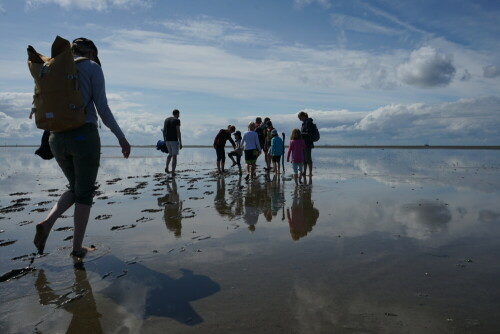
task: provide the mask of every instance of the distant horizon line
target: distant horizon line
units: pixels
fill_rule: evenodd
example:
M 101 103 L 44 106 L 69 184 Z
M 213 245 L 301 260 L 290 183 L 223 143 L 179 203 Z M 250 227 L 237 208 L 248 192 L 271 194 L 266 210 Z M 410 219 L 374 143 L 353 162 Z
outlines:
M 425 144 L 427 145 L 315 145 L 315 148 L 340 149 L 468 149 L 472 150 L 476 149 L 481 150 L 500 150 L 500 146 L 496 145 L 431 145 Z M 23 144 L 13 144 L 11 145 L 0 145 L 0 147 L 8 148 L 15 147 L 31 147 L 35 148 L 41 145 Z M 183 148 L 213 148 L 213 146 L 209 145 L 183 145 Z M 156 148 L 156 145 L 131 145 L 132 147 L 139 148 Z M 101 147 L 121 147 L 118 145 L 101 145 Z

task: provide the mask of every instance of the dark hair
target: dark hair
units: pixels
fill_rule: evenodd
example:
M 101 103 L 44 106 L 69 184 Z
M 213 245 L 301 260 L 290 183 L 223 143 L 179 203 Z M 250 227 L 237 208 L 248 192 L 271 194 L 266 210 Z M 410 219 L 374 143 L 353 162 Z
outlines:
M 258 123 L 262 123 L 262 118 L 260 117 L 256 117 L 256 118 L 255 122 Z
M 234 125 L 228 125 L 227 129 L 231 132 L 234 132 L 236 129 Z
M 94 57 L 95 57 L 94 61 L 100 66 L 101 66 L 100 59 L 99 61 L 98 54 L 98 50 L 93 41 L 86 38 L 81 37 L 74 40 L 73 39 L 72 46 L 72 52 L 75 54 L 80 55 L 84 55 L 90 51 L 94 52 Z
M 267 121 L 266 126 L 267 127 L 273 127 L 273 125 L 271 121 L 269 121 L 271 120 Z
M 265 117 L 264 119 L 264 123 L 266 123 L 271 120 L 270 119 L 269 117 Z
M 172 115 L 178 115 L 180 113 L 178 109 L 174 109 L 172 112 Z
M 298 115 L 299 119 L 300 117 L 304 117 L 308 118 L 308 114 L 306 112 L 302 111 L 301 112 L 300 111 Z

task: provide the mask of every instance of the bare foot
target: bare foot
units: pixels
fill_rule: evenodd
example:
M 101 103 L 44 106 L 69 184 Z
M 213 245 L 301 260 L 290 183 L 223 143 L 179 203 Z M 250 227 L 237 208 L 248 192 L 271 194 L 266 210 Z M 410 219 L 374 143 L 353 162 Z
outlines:
M 38 254 L 43 254 L 43 253 L 48 236 L 50 231 L 46 231 L 45 225 L 43 222 L 36 225 L 36 233 L 33 241 L 38 251 Z
M 93 247 L 87 247 L 83 246 L 80 250 L 73 250 L 70 255 L 74 257 L 81 258 L 85 257 L 88 252 L 91 252 L 96 250 L 96 248 L 92 246 Z

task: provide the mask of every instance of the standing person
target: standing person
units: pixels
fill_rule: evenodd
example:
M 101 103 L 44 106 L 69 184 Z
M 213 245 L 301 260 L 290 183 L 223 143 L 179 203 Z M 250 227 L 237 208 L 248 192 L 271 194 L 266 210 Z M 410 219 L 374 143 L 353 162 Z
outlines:
M 255 123 L 255 127 L 256 129 L 261 126 L 262 122 L 262 118 L 260 117 L 256 117 Z
M 235 131 L 233 135 L 234 135 L 235 139 L 234 138 L 235 144 L 235 149 L 229 153 L 228 152 L 228 157 L 230 158 L 233 163 L 231 167 L 237 165 L 239 169 L 239 173 L 241 176 L 241 157 L 243 153 L 243 150 L 241 144 L 242 139 L 241 132 L 239 131 Z
M 258 135 L 261 148 L 264 148 L 265 140 L 265 133 L 267 126 L 267 122 L 270 120 L 267 116 L 264 120 L 264 122 L 256 123 L 255 126 L 255 131 Z M 260 117 L 256 118 L 260 120 Z
M 304 151 L 306 147 L 305 142 L 302 138 L 301 133 L 298 128 L 293 129 L 290 137 L 290 141 L 288 150 L 287 155 L 287 162 L 291 161 L 290 160 L 290 155 L 292 155 L 292 166 L 294 173 L 294 181 L 297 186 L 299 182 L 302 183 L 301 178 L 303 173 L 304 155 Z M 300 171 L 300 177 L 298 176 Z
M 242 141 L 242 145 L 244 148 L 245 159 L 246 165 L 246 170 L 247 174 L 245 178 L 247 181 L 250 177 L 251 174 L 252 178 L 255 178 L 256 161 L 259 154 L 260 154 L 261 148 L 258 135 L 255 131 L 255 123 L 251 121 L 248 125 L 248 130 L 243 134 Z
M 303 111 L 298 113 L 298 118 L 302 121 L 301 132 L 302 137 L 304 140 L 306 147 L 304 151 L 304 176 L 306 176 L 307 169 L 309 169 L 309 176 L 312 176 L 312 152 L 311 152 L 314 147 L 314 143 L 312 138 L 313 128 L 313 122 L 312 118 L 309 118 L 307 113 Z
M 172 163 L 171 167 L 172 176 L 176 175 L 175 171 L 177 163 L 177 156 L 181 148 L 182 150 L 182 144 L 181 133 L 180 129 L 181 123 L 179 119 L 180 113 L 178 109 L 174 109 L 172 112 L 172 116 L 165 119 L 164 123 L 163 134 L 166 147 L 167 145 L 168 155 L 166 161 L 166 165 L 165 172 L 169 174 L 169 167 L 171 161 Z
M 75 58 L 80 57 L 88 58 L 76 63 L 78 73 L 79 87 L 86 111 L 86 123 L 79 128 L 63 132 L 50 132 L 49 144 L 58 164 L 69 182 L 67 191 L 63 193 L 46 218 L 36 225 L 36 231 L 34 242 L 39 254 L 43 253 L 48 236 L 57 219 L 69 208 L 74 204 L 74 224 L 72 256 L 83 257 L 88 252 L 95 249 L 82 246 L 90 214 L 100 160 L 101 146 L 97 125 L 97 114 L 116 137 L 120 145 L 124 158 L 128 158 L 131 150 L 130 145 L 114 117 L 108 105 L 105 89 L 104 77 L 96 46 L 91 40 L 84 38 L 77 38 L 72 43 L 72 51 Z
M 271 155 L 269 151 L 271 144 L 272 136 L 272 132 L 274 129 L 272 122 L 269 119 L 266 124 L 266 127 L 264 132 L 265 136 L 264 141 L 264 145 L 265 159 L 267 168 L 267 172 L 269 172 L 270 171 L 271 161 L 272 160 Z
M 279 174 L 281 169 L 281 157 L 284 153 L 283 146 L 283 140 L 280 138 L 276 129 L 271 130 L 272 139 L 271 140 L 269 154 L 273 163 L 273 167 L 274 171 L 275 174 Z
M 228 125 L 227 129 L 221 129 L 216 136 L 214 140 L 213 147 L 215 148 L 217 157 L 217 169 L 219 174 L 224 173 L 225 155 L 225 146 L 228 139 L 232 145 L 234 150 L 236 148 L 234 140 L 231 138 L 231 134 L 235 132 L 235 125 Z

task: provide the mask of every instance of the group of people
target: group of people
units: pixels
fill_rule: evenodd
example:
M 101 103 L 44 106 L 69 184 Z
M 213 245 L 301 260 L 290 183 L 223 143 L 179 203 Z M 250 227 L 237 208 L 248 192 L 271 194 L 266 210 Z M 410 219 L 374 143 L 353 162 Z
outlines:
M 242 172 L 241 160 L 243 156 L 246 164 L 246 180 L 256 177 L 256 160 L 263 152 L 266 166 L 264 169 L 269 173 L 272 169 L 275 174 L 280 174 L 282 167 L 281 160 L 286 148 L 278 132 L 274 127 L 272 121 L 267 116 L 263 122 L 261 117 L 257 117 L 255 121 L 250 122 L 247 127 L 247 131 L 242 134 L 234 125 L 229 125 L 224 129 L 220 129 L 214 139 L 213 144 L 216 154 L 217 174 L 224 174 L 226 157 L 225 148 L 228 140 L 232 146 L 233 150 L 227 154 L 232 163 L 231 167 L 237 166 L 241 176 Z M 294 180 L 296 184 L 302 183 L 302 178 L 306 176 L 308 171 L 312 177 L 312 164 L 311 149 L 315 146 L 311 136 L 313 129 L 313 122 L 306 112 L 300 111 L 298 117 L 302 124 L 300 129 L 296 128 L 291 131 L 287 154 L 287 161 L 292 163 Z M 178 153 L 182 146 L 179 115 L 179 110 L 174 109 L 171 116 L 165 119 L 163 131 L 163 137 L 168 151 L 165 172 L 175 174 Z
M 50 232 L 57 219 L 74 204 L 74 230 L 72 256 L 82 257 L 94 248 L 82 245 L 90 214 L 97 175 L 100 163 L 100 141 L 97 125 L 98 115 L 117 138 L 124 158 L 129 158 L 131 147 L 109 108 L 105 90 L 104 77 L 96 46 L 90 39 L 78 38 L 73 41 L 71 46 L 74 58 L 85 58 L 76 63 L 80 90 L 86 112 L 85 126 L 72 130 L 63 132 L 51 132 L 49 139 L 50 149 L 68 181 L 68 190 L 62 194 L 45 219 L 37 224 L 34 243 L 39 253 L 42 254 Z M 228 139 L 234 148 L 228 155 L 234 165 L 238 166 L 241 172 L 241 158 L 244 154 L 246 165 L 246 178 L 255 177 L 256 160 L 264 150 L 267 171 L 271 170 L 271 161 L 275 173 L 280 173 L 280 160 L 284 152 L 284 144 L 269 118 L 262 119 L 258 116 L 255 121 L 248 124 L 248 130 L 243 135 L 232 125 L 219 131 L 213 142 L 217 157 L 217 169 L 219 173 L 224 173 L 225 146 Z M 312 175 L 311 150 L 314 146 L 310 137 L 311 129 L 307 113 L 301 112 L 297 115 L 302 122 L 302 129 L 293 129 L 287 155 L 287 161 L 291 161 L 293 165 L 295 182 L 309 170 L 309 175 Z M 166 161 L 165 173 L 176 174 L 177 156 L 182 147 L 180 112 L 176 108 L 165 121 L 163 131 L 164 140 L 168 154 Z M 235 140 L 230 137 L 234 134 Z
M 266 167 L 264 167 L 267 172 L 271 171 L 271 163 L 274 174 L 280 174 L 282 166 L 281 163 L 282 156 L 285 152 L 284 143 L 271 121 L 267 116 L 263 122 L 261 117 L 257 117 L 255 122 L 250 122 L 247 127 L 247 131 L 242 135 L 240 131 L 236 131 L 235 125 L 230 125 L 225 129 L 221 129 L 215 137 L 213 145 L 216 151 L 217 161 L 217 173 L 222 174 L 225 172 L 224 167 L 226 154 L 225 153 L 225 147 L 228 139 L 233 149 L 228 155 L 232 162 L 232 166 L 238 166 L 241 175 L 241 157 L 244 155 L 246 166 L 246 178 L 255 177 L 256 161 L 259 156 L 264 152 Z M 315 146 L 310 135 L 312 132 L 312 121 L 308 116 L 308 114 L 302 111 L 298 114 L 298 118 L 302 121 L 301 129 L 296 128 L 292 130 L 288 147 L 287 156 L 287 162 L 292 162 L 293 173 L 296 184 L 301 183 L 301 179 L 307 175 L 307 170 L 309 171 L 309 175 L 312 176 L 312 164 L 311 149 Z M 230 137 L 234 134 L 234 140 Z

